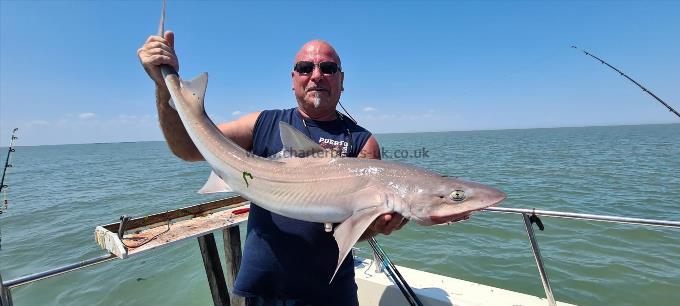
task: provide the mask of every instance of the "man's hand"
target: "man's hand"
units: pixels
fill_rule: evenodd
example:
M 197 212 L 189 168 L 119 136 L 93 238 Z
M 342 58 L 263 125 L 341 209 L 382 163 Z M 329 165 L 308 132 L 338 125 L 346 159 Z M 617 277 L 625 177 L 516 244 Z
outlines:
M 386 235 L 390 235 L 393 231 L 401 229 L 409 220 L 397 213 L 389 213 L 381 215 L 370 225 L 366 231 L 359 240 L 364 240 L 374 236 L 380 233 Z
M 389 214 L 384 214 L 378 217 L 369 227 L 373 232 L 377 233 L 381 233 L 385 235 L 390 235 L 393 231 L 401 229 L 409 220 L 397 213 L 387 213 Z
M 144 69 L 154 82 L 161 88 L 165 88 L 165 84 L 161 72 L 160 65 L 166 64 L 172 66 L 177 71 L 179 71 L 179 64 L 174 49 L 174 32 L 168 31 L 164 33 L 164 37 L 156 36 L 150 36 L 141 48 L 137 50 L 137 54 Z

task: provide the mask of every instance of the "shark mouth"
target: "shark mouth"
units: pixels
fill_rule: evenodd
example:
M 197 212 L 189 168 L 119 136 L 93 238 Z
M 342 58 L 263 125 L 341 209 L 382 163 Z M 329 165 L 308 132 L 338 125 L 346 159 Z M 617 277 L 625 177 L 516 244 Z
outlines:
M 453 223 L 466 220 L 470 218 L 470 212 L 466 212 L 464 213 L 446 216 L 431 216 L 430 219 L 433 224 L 446 224 Z

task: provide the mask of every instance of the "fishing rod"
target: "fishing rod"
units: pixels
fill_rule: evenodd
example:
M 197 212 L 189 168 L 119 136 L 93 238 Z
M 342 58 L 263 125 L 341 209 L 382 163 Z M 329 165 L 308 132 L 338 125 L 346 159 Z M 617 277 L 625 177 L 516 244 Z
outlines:
M 581 51 L 585 54 L 599 61 L 603 64 L 614 70 L 627 79 L 632 82 L 654 98 L 659 102 L 665 106 L 669 111 L 673 113 L 680 118 L 680 113 L 674 109 L 660 98 L 653 93 L 642 85 L 621 71 L 600 58 L 582 49 L 581 49 L 574 45 L 570 47 Z
M 369 246 L 371 246 L 377 258 L 381 263 L 390 278 L 400 290 L 411 306 L 423 306 L 422 302 L 419 299 L 412 289 L 408 284 L 396 267 L 375 239 L 372 237 L 368 239 Z
M 8 168 L 12 167 L 11 162 L 10 164 L 11 158 L 11 153 L 15 152 L 14 145 L 15 141 L 19 138 L 14 134 L 18 131 L 18 128 L 13 128 L 12 134 L 10 142 L 4 167 L 3 168 L 2 176 L 0 180 L 0 193 L 2 193 L 2 203 L 0 203 L 0 215 L 8 208 L 7 189 L 5 189 L 9 186 L 5 184 L 5 179 L 7 172 Z M 0 227 L 0 250 L 2 246 L 2 233 Z
M 0 205 L 0 212 L 7 207 L 8 202 L 6 197 L 6 189 L 8 186 L 4 183 L 8 168 L 12 167 L 10 161 L 11 157 L 11 153 L 15 152 L 14 145 L 15 141 L 19 138 L 14 134 L 18 131 L 18 128 L 14 128 L 12 132 L 11 140 L 6 159 L 5 164 L 3 168 L 2 178 L 0 180 L 0 193 L 4 188 L 5 190 L 3 194 L 3 202 L 1 207 Z

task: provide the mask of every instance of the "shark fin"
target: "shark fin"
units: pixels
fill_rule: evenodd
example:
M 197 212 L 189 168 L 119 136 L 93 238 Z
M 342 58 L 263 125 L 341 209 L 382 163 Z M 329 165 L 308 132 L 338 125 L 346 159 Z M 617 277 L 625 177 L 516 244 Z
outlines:
M 390 211 L 384 206 L 373 206 L 356 212 L 346 220 L 336 227 L 333 235 L 338 246 L 339 253 L 337 265 L 329 283 L 332 282 L 339 269 L 340 266 L 361 236 L 375 219 L 380 215 Z
M 279 123 L 280 135 L 283 146 L 283 157 L 288 153 L 289 157 L 306 157 L 325 150 L 317 143 L 312 140 L 306 135 L 287 123 L 280 121 Z
M 204 72 L 199 75 L 195 78 L 189 81 L 184 80 L 180 80 L 181 88 L 181 94 L 185 101 L 193 101 L 192 106 L 196 108 L 200 107 L 202 111 L 204 108 L 204 99 L 207 87 L 208 78 L 208 74 Z
M 221 178 L 213 171 L 212 171 L 208 179 L 202 188 L 197 193 L 205 194 L 223 192 L 233 192 L 232 188 Z

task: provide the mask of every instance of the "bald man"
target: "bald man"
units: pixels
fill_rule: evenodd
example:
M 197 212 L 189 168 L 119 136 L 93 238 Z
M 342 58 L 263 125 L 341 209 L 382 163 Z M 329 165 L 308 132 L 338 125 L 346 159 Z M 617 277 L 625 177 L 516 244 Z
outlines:
M 345 259 L 332 284 L 327 284 L 336 266 L 338 250 L 332 234 L 325 232 L 323 224 L 290 219 L 270 212 L 252 203 L 249 218 L 243 259 L 233 292 L 246 298 L 246 305 L 358 305 L 352 260 L 350 255 Z M 296 55 L 291 76 L 297 107 L 281 110 L 267 110 L 248 114 L 236 120 L 217 125 L 223 134 L 245 149 L 265 158 L 280 151 L 283 147 L 279 135 L 279 121 L 283 121 L 295 127 L 325 148 L 334 151 L 341 156 L 380 159 L 380 147 L 372 134 L 336 110 L 342 93 L 344 76 L 339 55 L 329 43 L 319 40 L 313 40 L 303 45 Z M 170 95 L 161 74 L 159 65 L 167 64 L 179 71 L 179 63 L 174 51 L 174 34 L 167 31 L 163 37 L 152 35 L 138 51 L 138 55 L 144 68 L 156 85 L 156 101 L 161 128 L 171 151 L 180 158 L 187 161 L 198 161 L 203 159 L 186 132 L 176 111 L 169 106 Z M 378 217 L 363 236 L 364 239 L 379 233 L 387 235 L 403 226 L 407 221 L 398 214 L 388 214 Z

